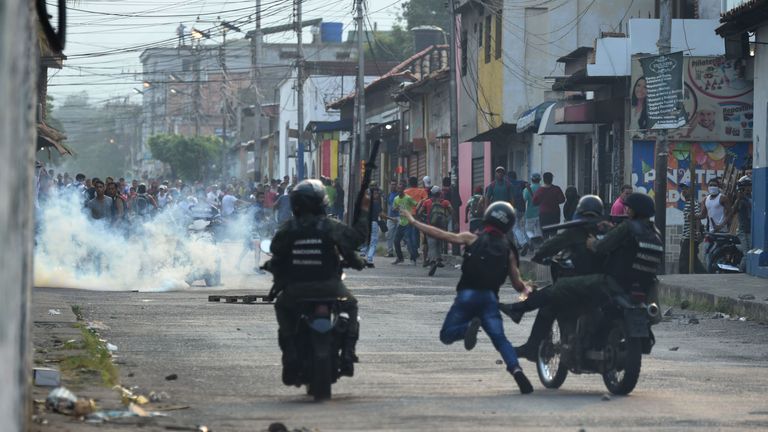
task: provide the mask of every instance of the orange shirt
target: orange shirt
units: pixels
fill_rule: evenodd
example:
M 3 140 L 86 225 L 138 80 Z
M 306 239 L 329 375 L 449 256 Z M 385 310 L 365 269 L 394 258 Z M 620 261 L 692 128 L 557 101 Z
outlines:
M 420 202 L 426 199 L 428 195 L 425 189 L 418 187 L 413 188 L 409 188 L 404 191 L 404 193 L 412 198 L 417 202 Z

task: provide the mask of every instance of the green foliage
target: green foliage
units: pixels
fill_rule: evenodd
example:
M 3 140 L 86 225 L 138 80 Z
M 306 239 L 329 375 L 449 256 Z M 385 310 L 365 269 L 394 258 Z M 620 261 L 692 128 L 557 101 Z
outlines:
M 61 363 L 61 367 L 63 372 L 69 375 L 74 374 L 87 374 L 92 372 L 100 375 L 105 386 L 110 387 L 119 384 L 119 372 L 116 366 L 112 362 L 112 357 L 104 342 L 99 338 L 98 334 L 89 330 L 82 324 L 78 324 L 82 333 L 82 338 L 76 346 L 72 344 L 62 347 L 67 350 L 76 349 L 82 350 L 82 354 L 69 356 L 63 359 Z
M 437 26 L 447 31 L 450 24 L 450 15 L 445 0 L 408 0 L 402 4 L 402 12 L 398 19 L 400 21 L 405 21 L 407 30 L 415 27 L 428 25 Z
M 366 54 L 367 58 L 377 61 L 402 61 L 413 55 L 413 42 L 412 37 L 409 32 L 398 25 L 394 25 L 391 31 L 378 31 L 374 32 L 371 41 L 365 41 L 366 45 Z M 382 74 L 387 71 L 381 71 Z
M 170 166 L 173 176 L 191 181 L 204 179 L 209 171 L 210 166 L 219 162 L 221 151 L 221 142 L 219 138 L 209 136 L 189 137 L 178 135 L 159 134 L 149 138 L 148 144 L 154 158 L 166 163 Z

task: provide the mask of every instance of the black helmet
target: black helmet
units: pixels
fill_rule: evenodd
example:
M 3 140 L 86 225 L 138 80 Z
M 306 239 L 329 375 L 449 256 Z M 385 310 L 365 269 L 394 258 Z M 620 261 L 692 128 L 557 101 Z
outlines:
M 318 215 L 325 215 L 325 209 L 328 204 L 328 200 L 326 194 L 325 189 L 319 180 L 310 179 L 312 180 L 304 180 L 294 187 L 290 193 L 290 201 L 293 214 L 298 217 L 307 214 Z
M 602 200 L 597 195 L 584 195 L 578 202 L 574 215 L 574 219 L 583 219 L 589 217 L 599 217 L 603 215 L 604 206 Z
M 514 207 L 507 202 L 499 201 L 488 206 L 484 214 L 483 224 L 493 226 L 505 233 L 509 231 L 514 226 L 516 219 L 516 213 Z
M 737 190 L 742 190 L 748 187 L 752 187 L 752 181 L 750 177 L 745 175 L 741 177 L 738 181 L 736 186 Z
M 625 205 L 634 211 L 635 215 L 635 218 L 649 218 L 655 216 L 655 211 L 654 200 L 646 194 L 636 192 L 631 194 L 627 199 L 626 197 Z

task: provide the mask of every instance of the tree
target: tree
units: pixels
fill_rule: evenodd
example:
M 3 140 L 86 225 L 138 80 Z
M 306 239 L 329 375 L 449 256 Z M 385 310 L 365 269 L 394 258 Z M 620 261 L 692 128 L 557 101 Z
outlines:
M 149 138 L 148 144 L 154 158 L 170 165 L 172 176 L 191 181 L 204 179 L 211 164 L 218 162 L 221 152 L 221 142 L 219 138 L 209 136 L 189 137 L 178 135 L 159 134 Z
M 446 31 L 448 30 L 450 23 L 450 13 L 444 0 L 410 0 L 402 3 L 402 12 L 398 19 L 400 22 L 404 21 L 408 30 L 415 27 L 428 25 L 431 26 L 437 26 Z

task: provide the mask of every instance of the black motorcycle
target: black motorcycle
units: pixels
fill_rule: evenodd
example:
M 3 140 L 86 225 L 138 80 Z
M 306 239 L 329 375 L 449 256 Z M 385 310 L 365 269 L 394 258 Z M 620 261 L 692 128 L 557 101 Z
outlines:
M 743 256 L 742 252 L 738 247 L 741 242 L 737 236 L 725 233 L 707 233 L 704 238 L 706 254 L 711 257 L 707 269 L 708 273 L 741 273 L 739 266 Z
M 296 352 L 301 364 L 299 375 L 299 385 L 305 385 L 307 394 L 313 396 L 315 401 L 319 401 L 331 399 L 332 393 L 331 386 L 342 376 L 340 369 L 342 344 L 350 324 L 350 316 L 345 312 L 340 312 L 338 298 L 319 298 L 315 299 L 303 299 L 297 303 L 300 316 L 299 325 L 295 339 Z M 270 254 L 271 240 L 263 240 L 260 247 L 263 253 Z M 261 268 L 268 271 L 272 271 L 269 262 Z
M 656 341 L 651 330 L 652 321 L 659 317 L 659 307 L 654 303 L 647 304 L 648 291 L 634 289 L 629 292 L 613 296 L 608 303 L 581 315 L 574 320 L 557 317 L 548 336 L 539 344 L 537 370 L 541 382 L 545 387 L 555 389 L 563 384 L 569 371 L 576 374 L 593 373 L 601 374 L 605 385 L 612 394 L 628 395 L 636 386 L 640 373 L 642 355 L 650 353 Z M 553 279 L 574 274 L 573 265 L 569 259 L 559 256 L 548 260 L 551 266 Z

